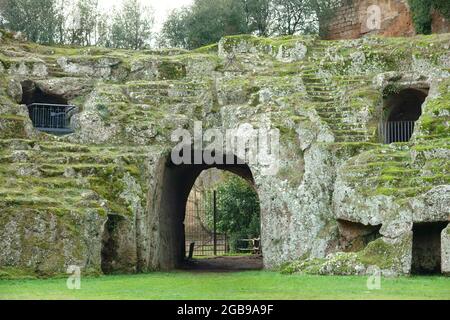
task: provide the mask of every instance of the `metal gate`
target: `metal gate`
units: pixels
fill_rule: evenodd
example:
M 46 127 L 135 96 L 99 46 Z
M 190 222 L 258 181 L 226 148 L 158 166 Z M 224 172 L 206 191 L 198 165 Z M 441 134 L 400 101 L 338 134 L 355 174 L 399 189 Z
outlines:
M 379 124 L 379 133 L 380 143 L 389 144 L 395 142 L 408 142 L 411 138 L 413 134 L 415 126 L 415 121 L 386 121 L 388 122 L 383 122 Z
M 209 256 L 222 255 L 229 252 L 229 246 L 228 239 L 226 234 L 221 234 L 217 232 L 217 219 L 218 215 L 217 208 L 217 195 L 216 191 L 206 191 L 200 192 L 193 189 L 188 199 L 186 207 L 185 226 L 185 242 L 186 252 L 189 253 L 191 245 L 193 246 L 193 256 Z
M 34 103 L 28 106 L 29 114 L 35 128 L 41 131 L 52 133 L 57 133 L 61 134 L 74 132 L 70 127 L 70 120 L 69 113 L 75 109 L 76 106 L 52 104 Z

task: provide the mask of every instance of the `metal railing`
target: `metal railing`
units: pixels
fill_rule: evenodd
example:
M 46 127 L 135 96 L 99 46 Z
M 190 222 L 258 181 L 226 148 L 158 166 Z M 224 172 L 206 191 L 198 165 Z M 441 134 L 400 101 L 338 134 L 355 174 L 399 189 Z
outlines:
M 416 121 L 390 121 L 386 122 L 379 123 L 379 135 L 380 143 L 389 144 L 395 142 L 408 142 L 411 138 L 413 134 L 415 126 Z
M 32 121 L 35 128 L 41 131 L 60 134 L 69 133 L 73 132 L 70 126 L 70 114 L 75 108 L 75 106 L 69 105 L 52 104 L 36 103 L 28 105 L 29 115 Z

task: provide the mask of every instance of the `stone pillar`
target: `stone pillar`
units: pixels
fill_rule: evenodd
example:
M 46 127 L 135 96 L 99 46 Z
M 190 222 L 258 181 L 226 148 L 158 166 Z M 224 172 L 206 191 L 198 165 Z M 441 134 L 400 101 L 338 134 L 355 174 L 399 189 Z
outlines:
M 450 224 L 442 231 L 441 238 L 441 269 L 442 273 L 450 276 Z

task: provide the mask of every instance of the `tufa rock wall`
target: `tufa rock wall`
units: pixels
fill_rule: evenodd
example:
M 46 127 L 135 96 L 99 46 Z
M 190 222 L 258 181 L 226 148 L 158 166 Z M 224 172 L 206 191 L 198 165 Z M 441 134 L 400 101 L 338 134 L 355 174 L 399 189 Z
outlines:
M 178 128 L 193 129 L 194 121 L 202 121 L 204 128 L 233 129 L 246 122 L 257 128 L 278 128 L 280 132 L 280 169 L 275 176 L 264 175 L 260 165 L 218 166 L 242 176 L 254 184 L 261 202 L 262 242 L 265 268 L 276 268 L 289 263 L 286 271 L 326 274 L 367 274 L 379 267 L 385 275 L 409 274 L 411 270 L 414 223 L 448 223 L 450 203 L 449 146 L 450 96 L 450 35 L 405 38 L 370 38 L 348 41 L 329 42 L 310 37 L 291 37 L 264 39 L 248 36 L 226 37 L 218 44 L 189 52 L 181 50 L 133 51 L 92 48 L 47 47 L 15 40 L 3 32 L 0 44 L 0 271 L 1 277 L 63 274 L 69 265 L 80 265 L 84 273 L 139 272 L 176 268 L 183 259 L 184 208 L 188 194 L 198 175 L 210 165 L 175 166 L 168 160 L 172 148 L 171 133 Z M 406 143 L 380 144 L 376 127 L 385 112 L 384 98 L 408 88 L 427 88 L 429 94 L 411 140 Z M 79 108 L 71 121 L 75 133 L 61 137 L 45 134 L 34 129 L 22 99 L 24 81 L 47 94 L 62 97 Z M 448 233 L 442 233 L 442 271 L 448 272 Z M 363 239 L 349 249 L 348 234 L 362 235 Z M 345 230 L 345 225 L 353 225 L 356 231 Z M 225 148 L 223 153 L 233 155 L 233 151 Z

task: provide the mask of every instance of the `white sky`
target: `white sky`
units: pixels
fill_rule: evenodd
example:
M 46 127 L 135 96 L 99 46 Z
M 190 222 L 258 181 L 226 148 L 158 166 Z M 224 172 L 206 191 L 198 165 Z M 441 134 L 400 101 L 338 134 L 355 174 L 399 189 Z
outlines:
M 144 5 L 153 7 L 155 15 L 155 31 L 159 31 L 161 28 L 170 10 L 191 4 L 194 0 L 140 0 Z M 104 10 L 110 9 L 115 6 L 120 7 L 122 0 L 99 0 L 99 6 Z

